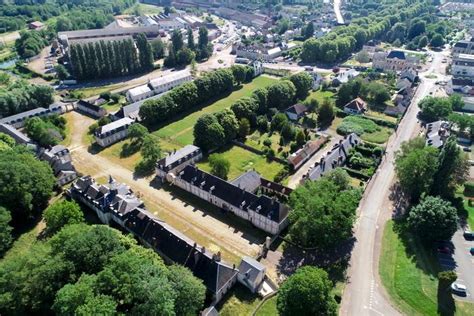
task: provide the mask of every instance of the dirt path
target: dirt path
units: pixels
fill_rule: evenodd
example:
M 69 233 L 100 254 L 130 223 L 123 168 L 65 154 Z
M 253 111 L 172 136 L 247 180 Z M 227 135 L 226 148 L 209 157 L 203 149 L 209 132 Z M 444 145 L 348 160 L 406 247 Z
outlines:
M 237 263 L 239 258 L 245 255 L 256 255 L 263 240 L 250 235 L 251 228 L 246 231 L 241 231 L 217 218 L 221 214 L 212 214 L 202 209 L 196 208 L 184 202 L 171 192 L 161 189 L 156 189 L 150 185 L 151 178 L 135 178 L 132 172 L 124 167 L 109 160 L 99 154 L 91 154 L 83 143 L 83 135 L 87 132 L 88 126 L 95 121 L 80 114 L 74 112 L 71 145 L 71 151 L 75 166 L 82 174 L 89 174 L 96 178 L 112 176 L 121 182 L 127 183 L 143 199 L 149 210 L 177 229 L 204 246 L 214 252 L 221 251 L 225 260 Z M 228 222 L 234 220 L 229 218 Z

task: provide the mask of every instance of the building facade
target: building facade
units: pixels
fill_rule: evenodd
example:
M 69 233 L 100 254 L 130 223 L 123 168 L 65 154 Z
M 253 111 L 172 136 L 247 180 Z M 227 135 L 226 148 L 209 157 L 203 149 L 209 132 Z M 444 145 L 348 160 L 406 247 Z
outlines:
M 102 147 L 107 147 L 127 137 L 128 135 L 128 127 L 134 123 L 134 120 L 127 117 L 105 125 L 101 127 L 96 131 L 95 136 L 96 143 Z
M 196 146 L 192 145 L 188 145 L 176 151 L 174 151 L 165 157 L 159 160 L 156 165 L 156 172 L 158 177 L 164 180 L 169 173 L 176 175 L 178 173 L 187 165 L 196 163 L 202 159 L 202 152 L 200 148 Z

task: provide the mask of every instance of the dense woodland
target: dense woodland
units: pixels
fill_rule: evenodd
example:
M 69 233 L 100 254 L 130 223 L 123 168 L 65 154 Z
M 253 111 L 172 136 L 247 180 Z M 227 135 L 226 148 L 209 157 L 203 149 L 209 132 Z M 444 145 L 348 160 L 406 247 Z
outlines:
M 113 20 L 113 15 L 122 13 L 123 10 L 130 7 L 135 4 L 136 0 L 98 0 L 94 1 L 90 0 L 0 0 L 0 32 L 8 32 L 18 30 L 25 28 L 27 23 L 35 20 L 46 21 L 54 17 L 57 18 L 53 23 L 53 28 L 58 31 L 72 30 L 94 28 L 101 28 Z
M 73 69 L 73 73 L 77 79 L 83 79 L 106 78 L 141 73 L 152 70 L 154 61 L 152 48 L 143 34 L 139 34 L 134 40 L 129 39 L 117 41 L 102 41 L 94 43 L 82 44 L 75 44 L 71 46 L 70 56 Z
M 39 107 L 47 107 L 54 102 L 53 95 L 54 91 L 51 87 L 43 85 L 33 85 L 23 80 L 16 80 L 4 86 L 0 86 L 0 117 L 5 117 L 19 113 Z

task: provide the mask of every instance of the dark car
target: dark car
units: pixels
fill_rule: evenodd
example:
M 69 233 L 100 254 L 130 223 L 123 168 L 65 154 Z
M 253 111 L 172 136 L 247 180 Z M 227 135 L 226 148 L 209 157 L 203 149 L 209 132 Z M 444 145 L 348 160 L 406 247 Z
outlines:
M 474 255 L 474 247 L 470 248 L 470 251 L 471 255 Z
M 466 240 L 474 240 L 474 232 L 466 231 L 465 231 L 463 235 Z

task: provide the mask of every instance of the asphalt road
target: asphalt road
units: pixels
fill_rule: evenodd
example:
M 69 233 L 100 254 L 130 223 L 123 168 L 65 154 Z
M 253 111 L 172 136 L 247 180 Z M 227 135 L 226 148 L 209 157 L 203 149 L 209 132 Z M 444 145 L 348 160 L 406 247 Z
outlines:
M 469 254 L 470 248 L 474 247 L 474 240 L 467 241 L 463 236 L 463 230 L 459 229 L 452 238 L 452 242 L 454 246 L 453 258 L 455 262 L 455 270 L 458 276 L 456 282 L 465 285 L 467 288 L 467 296 L 463 297 L 457 296 L 452 295 L 457 299 L 469 302 L 474 303 L 474 255 Z
M 392 305 L 380 281 L 378 273 L 378 264 L 384 225 L 391 217 L 394 208 L 389 198 L 395 178 L 394 163 L 394 155 L 402 143 L 419 134 L 420 126 L 417 119 L 417 115 L 419 111 L 418 102 L 434 90 L 435 82 L 440 79 L 444 67 L 441 61 L 444 56 L 440 53 L 434 53 L 434 59 L 428 70 L 420 75 L 422 80 L 410 106 L 397 131 L 390 139 L 387 146 L 387 152 L 376 174 L 370 182 L 367 187 L 358 209 L 359 215 L 354 228 L 356 243 L 352 253 L 350 267 L 348 271 L 348 283 L 344 291 L 340 314 L 345 315 L 400 315 L 399 311 Z M 438 79 L 426 79 L 423 74 L 434 73 L 439 75 Z

